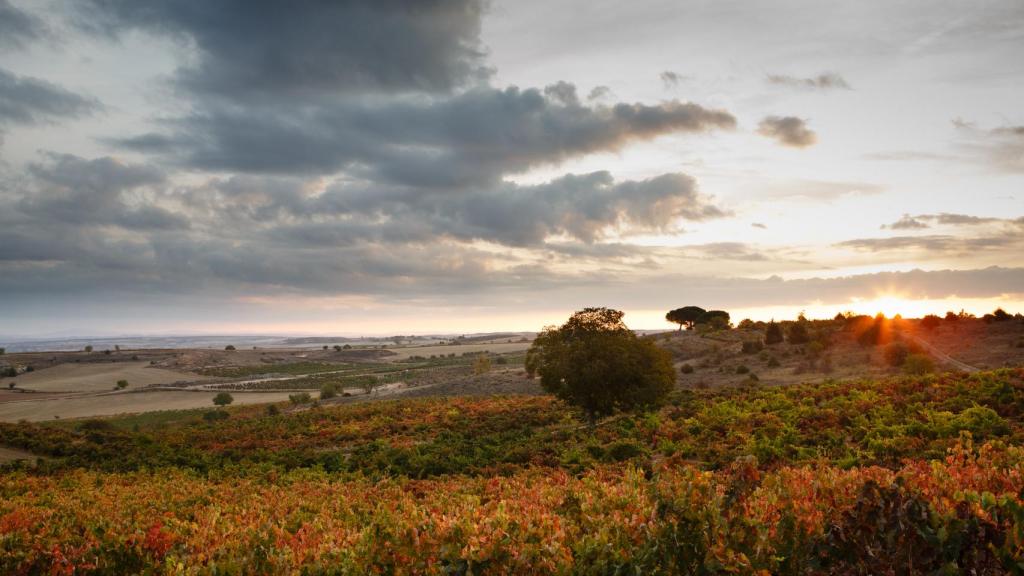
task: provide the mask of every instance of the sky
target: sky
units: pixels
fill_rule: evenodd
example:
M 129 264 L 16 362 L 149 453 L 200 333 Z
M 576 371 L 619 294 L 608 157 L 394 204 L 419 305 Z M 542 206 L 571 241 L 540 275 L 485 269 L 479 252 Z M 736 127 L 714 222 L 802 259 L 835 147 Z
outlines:
M 272 2 L 251 0 L 0 0 L 0 338 L 178 333 L 394 334 L 537 330 L 589 305 L 619 308 L 632 328 L 665 328 L 664 311 L 686 305 L 730 310 L 735 320 L 827 316 L 846 310 L 918 315 L 950 309 L 1024 311 L 1024 4 L 1017 0 L 800 1 L 398 0 Z

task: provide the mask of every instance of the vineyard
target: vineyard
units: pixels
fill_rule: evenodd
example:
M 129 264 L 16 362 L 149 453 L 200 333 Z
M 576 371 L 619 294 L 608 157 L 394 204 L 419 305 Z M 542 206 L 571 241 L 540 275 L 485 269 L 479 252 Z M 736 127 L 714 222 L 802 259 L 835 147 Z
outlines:
M 629 574 L 994 574 L 1024 571 L 1024 369 L 1000 371 L 769 387 L 677 391 L 669 404 L 653 414 L 618 414 L 594 423 L 551 397 L 429 398 L 296 410 L 248 406 L 231 409 L 227 421 L 205 421 L 200 412 L 41 424 L 0 425 L 0 444 L 41 456 L 35 466 L 9 464 L 0 477 L 0 573 L 139 573 L 485 574 L 496 573 Z

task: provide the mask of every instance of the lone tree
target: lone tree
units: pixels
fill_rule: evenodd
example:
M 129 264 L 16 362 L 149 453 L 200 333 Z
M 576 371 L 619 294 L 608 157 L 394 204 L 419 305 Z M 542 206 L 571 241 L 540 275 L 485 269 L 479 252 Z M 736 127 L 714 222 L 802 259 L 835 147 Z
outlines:
M 213 403 L 217 406 L 221 407 L 229 405 L 233 402 L 233 397 L 230 393 L 226 392 L 219 392 L 213 399 Z
M 784 341 L 783 331 L 781 325 L 772 320 L 771 320 L 767 326 L 764 340 L 766 345 L 772 345 L 780 343 Z
M 527 353 L 526 368 L 530 375 L 539 375 L 544 389 L 562 399 L 583 409 L 591 420 L 618 410 L 629 410 L 658 406 L 674 386 L 675 377 L 670 354 L 656 346 L 652 339 L 640 339 L 622 322 L 623 312 L 606 308 L 587 308 L 574 314 L 561 327 L 547 327 L 536 338 Z
M 666 315 L 666 320 L 670 322 L 679 324 L 679 331 L 685 326 L 687 330 L 692 330 L 697 320 L 707 311 L 702 308 L 695 306 L 687 306 L 669 311 Z

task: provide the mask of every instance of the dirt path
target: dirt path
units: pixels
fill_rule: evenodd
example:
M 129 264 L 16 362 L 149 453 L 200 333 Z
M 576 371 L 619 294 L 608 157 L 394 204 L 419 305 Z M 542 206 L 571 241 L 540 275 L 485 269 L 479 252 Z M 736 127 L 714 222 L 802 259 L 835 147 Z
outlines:
M 917 344 L 927 352 L 941 362 L 964 372 L 970 373 L 979 372 L 979 368 L 969 365 L 950 356 L 937 348 L 930 343 L 914 335 L 907 334 L 906 337 L 913 342 Z

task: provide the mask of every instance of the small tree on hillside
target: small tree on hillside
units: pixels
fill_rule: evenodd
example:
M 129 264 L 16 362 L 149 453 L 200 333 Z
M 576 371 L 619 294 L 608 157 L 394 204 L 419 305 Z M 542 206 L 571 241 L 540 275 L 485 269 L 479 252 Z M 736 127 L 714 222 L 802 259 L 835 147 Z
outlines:
M 213 399 L 213 404 L 217 406 L 222 407 L 229 405 L 233 402 L 233 397 L 230 393 L 226 392 L 219 392 Z
M 574 314 L 560 327 L 547 327 L 536 337 L 527 354 L 526 365 L 528 373 L 539 375 L 544 389 L 562 399 L 583 409 L 591 419 L 619 410 L 627 410 L 658 406 L 675 385 L 675 377 L 670 354 L 657 346 L 652 339 L 639 338 L 622 322 L 622 311 L 605 308 L 587 308 Z
M 694 325 L 701 316 L 707 312 L 704 309 L 696 306 L 687 306 L 669 311 L 666 315 L 666 320 L 673 323 L 679 324 L 679 331 L 685 326 L 687 330 L 692 330 Z
M 766 328 L 765 337 L 764 341 L 766 345 L 772 345 L 780 343 L 784 341 L 783 331 L 781 325 L 771 320 Z

